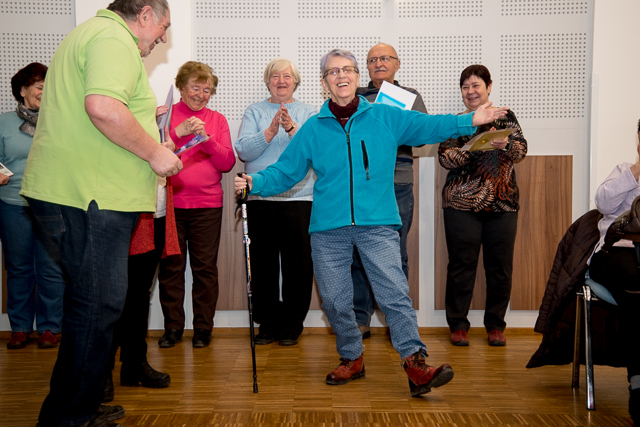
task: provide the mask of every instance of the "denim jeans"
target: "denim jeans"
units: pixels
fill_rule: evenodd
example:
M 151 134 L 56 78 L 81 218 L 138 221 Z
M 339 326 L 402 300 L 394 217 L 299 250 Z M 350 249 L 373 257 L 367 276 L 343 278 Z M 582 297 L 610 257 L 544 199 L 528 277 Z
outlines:
M 374 310 L 374 300 L 369 282 L 357 250 L 354 249 L 352 269 L 352 277 L 354 288 L 354 309 L 357 323 L 361 326 L 369 326 Z M 400 239 L 400 249 L 402 264 L 402 269 L 407 279 L 409 274 L 407 244 L 407 236 L 410 230 L 412 223 L 414 206 L 413 183 L 406 183 L 400 184 L 396 183 L 394 186 L 396 199 L 402 224 L 398 232 Z
M 9 204 L 0 200 L 0 234 L 7 273 L 7 309 L 12 331 L 17 332 L 32 333 L 35 317 L 38 335 L 48 331 L 56 334 L 61 332 L 62 316 L 62 302 L 65 286 L 63 272 L 57 247 L 50 237 L 41 231 L 29 207 Z
M 362 339 L 353 309 L 353 286 L 350 270 L 354 248 L 358 249 L 378 305 L 385 315 L 389 326 L 392 344 L 403 359 L 427 346 L 421 342 L 418 330 L 417 317 L 408 293 L 409 289 L 407 280 L 402 270 L 399 247 L 399 236 L 392 226 L 349 226 L 332 230 L 313 233 L 311 237 L 312 254 L 315 273 L 324 311 L 336 335 L 336 347 L 341 357 L 352 360 L 358 358 L 363 352 Z
M 131 212 L 119 212 L 99 209 L 95 200 L 90 203 L 87 211 L 80 209 L 32 199 L 27 199 L 33 212 L 45 232 L 51 235 L 59 247 L 63 265 L 68 275 L 68 281 L 64 296 L 63 337 L 50 383 L 50 391 L 42 406 L 38 422 L 43 426 L 74 426 L 93 420 L 101 400 L 112 340 L 114 325 L 122 313 L 127 287 L 127 273 L 128 253 L 131 236 L 138 214 Z

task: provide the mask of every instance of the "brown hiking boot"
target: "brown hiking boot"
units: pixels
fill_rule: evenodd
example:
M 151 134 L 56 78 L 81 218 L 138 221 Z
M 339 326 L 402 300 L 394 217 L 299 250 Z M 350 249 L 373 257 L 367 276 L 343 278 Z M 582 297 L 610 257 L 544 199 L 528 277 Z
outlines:
M 340 385 L 345 384 L 353 380 L 363 378 L 365 377 L 365 370 L 363 362 L 363 356 L 361 355 L 356 360 L 352 360 L 341 358 L 341 364 L 325 378 L 328 385 Z
M 436 368 L 425 363 L 426 351 L 423 349 L 404 359 L 402 365 L 409 378 L 409 383 L 412 397 L 416 397 L 430 392 L 432 388 L 443 386 L 452 380 L 454 373 L 450 365 L 444 364 Z

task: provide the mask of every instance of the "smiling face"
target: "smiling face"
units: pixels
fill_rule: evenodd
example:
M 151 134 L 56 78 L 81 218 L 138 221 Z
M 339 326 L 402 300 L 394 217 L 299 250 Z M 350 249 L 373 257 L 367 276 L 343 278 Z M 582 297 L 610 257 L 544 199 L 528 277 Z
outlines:
M 42 93 L 44 84 L 44 80 L 35 82 L 35 83 L 29 86 L 23 86 L 20 91 L 20 93 L 24 100 L 25 107 L 31 110 L 39 110 L 41 102 Z
M 290 103 L 294 101 L 292 96 L 296 86 L 291 67 L 288 67 L 281 71 L 272 73 L 268 83 L 268 88 L 271 95 L 270 102 L 277 103 Z
M 166 16 L 158 18 L 149 6 L 144 7 L 138 18 L 140 29 L 137 34 L 138 38 L 138 49 L 139 47 L 141 57 L 147 57 L 158 42 L 167 43 L 167 37 L 166 32 L 170 25 L 170 13 L 167 9 Z
M 181 99 L 188 107 L 194 111 L 199 111 L 205 108 L 211 96 L 212 90 L 212 86 L 210 81 L 204 82 L 195 80 L 195 78 L 190 78 L 186 85 L 180 89 Z
M 359 84 L 360 74 L 354 71 L 347 73 L 341 70 L 335 75 L 331 73 L 327 74 L 321 81 L 324 90 L 329 92 L 333 101 L 338 105 L 345 106 L 354 99 L 356 90 Z M 335 68 L 354 67 L 353 61 L 340 56 L 333 56 L 328 59 L 327 63 L 326 70 L 331 70 Z
M 475 111 L 480 106 L 488 102 L 489 100 L 489 95 L 491 91 L 492 84 L 486 85 L 483 79 L 482 79 L 477 76 L 473 75 L 464 81 L 461 87 L 461 91 L 464 105 L 466 106 L 469 111 Z
M 393 47 L 385 44 L 378 44 L 370 50 L 367 56 L 367 66 L 370 77 L 374 85 L 379 88 L 383 81 L 394 82 L 395 73 L 397 72 L 400 66 L 400 60 L 396 59 L 398 55 Z M 387 62 L 380 60 L 381 57 L 390 58 Z M 375 62 L 371 63 L 371 58 L 378 58 Z

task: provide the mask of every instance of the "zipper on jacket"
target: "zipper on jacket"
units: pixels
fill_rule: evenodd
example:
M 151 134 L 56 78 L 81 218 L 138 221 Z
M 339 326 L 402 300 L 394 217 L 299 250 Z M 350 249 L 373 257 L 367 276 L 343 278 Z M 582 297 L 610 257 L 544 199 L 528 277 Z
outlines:
M 365 143 L 364 140 L 361 140 L 362 149 L 363 153 L 363 158 L 367 179 L 368 180 L 370 179 L 369 174 L 369 161 Z
M 350 140 L 350 136 L 349 131 L 345 131 L 347 139 L 348 157 L 349 161 L 350 181 L 350 195 L 351 201 L 350 199 L 351 207 L 351 226 L 355 225 L 354 206 L 354 199 L 353 176 L 353 169 L 351 149 Z

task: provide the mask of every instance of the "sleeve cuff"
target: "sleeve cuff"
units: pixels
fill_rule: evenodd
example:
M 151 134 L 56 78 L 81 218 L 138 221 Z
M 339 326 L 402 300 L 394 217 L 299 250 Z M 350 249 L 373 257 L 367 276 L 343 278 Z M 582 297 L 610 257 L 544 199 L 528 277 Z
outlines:
M 472 126 L 472 121 L 474 112 L 470 113 L 457 116 L 457 122 L 460 135 L 471 135 L 477 131 L 477 127 Z

